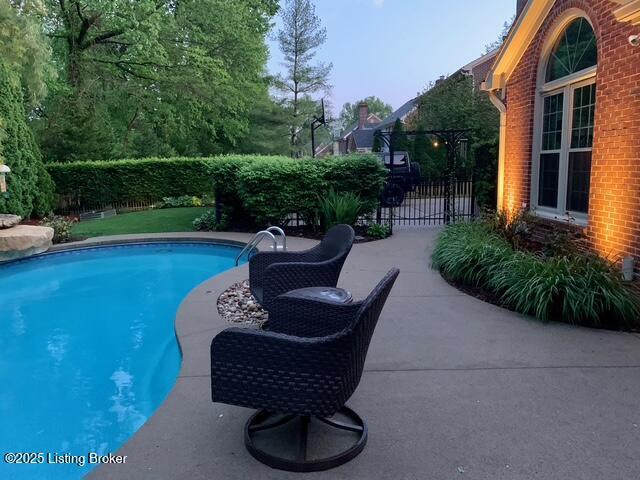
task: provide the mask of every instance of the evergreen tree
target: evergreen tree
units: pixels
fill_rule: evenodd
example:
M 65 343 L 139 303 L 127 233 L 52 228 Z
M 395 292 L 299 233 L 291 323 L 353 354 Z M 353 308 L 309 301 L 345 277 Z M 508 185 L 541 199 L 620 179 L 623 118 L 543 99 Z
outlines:
M 405 134 L 404 135 L 405 129 L 402 120 L 398 118 L 395 122 L 392 131 L 392 147 L 395 152 L 402 151 L 409 151 L 409 142 Z
M 312 94 L 329 89 L 329 76 L 332 68 L 332 64 L 312 63 L 318 49 L 326 40 L 326 29 L 322 27 L 311 0 L 287 0 L 281 14 L 283 27 L 277 34 L 278 43 L 284 55 L 284 65 L 287 72 L 277 78 L 276 87 L 285 94 L 289 108 L 290 122 L 290 142 L 293 155 L 299 155 L 299 135 L 306 121 L 310 120 L 315 110 L 316 106 L 311 97 Z
M 8 198 L 0 197 L 0 213 L 12 213 L 27 218 L 32 215 L 41 216 L 46 214 L 52 209 L 53 195 L 53 184 L 42 163 L 41 156 L 31 131 L 27 124 L 19 75 L 0 61 L 0 125 L 2 125 L 2 137 L 1 142 L 2 162 L 8 165 L 12 171 L 7 180 L 9 193 Z

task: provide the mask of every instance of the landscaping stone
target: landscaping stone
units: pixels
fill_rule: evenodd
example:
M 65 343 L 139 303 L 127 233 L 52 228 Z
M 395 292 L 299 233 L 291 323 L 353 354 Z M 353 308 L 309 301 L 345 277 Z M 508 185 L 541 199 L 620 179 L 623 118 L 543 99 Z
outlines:
M 16 215 L 6 214 L 0 214 L 0 229 L 7 229 L 17 225 L 22 221 L 22 217 Z
M 260 305 L 250 292 L 249 281 L 245 280 L 234 284 L 220 295 L 217 305 L 219 313 L 223 319 L 230 322 L 251 325 L 262 326 L 268 318 L 268 313 Z
M 54 230 L 50 227 L 46 227 L 23 225 L 18 225 L 11 228 L 0 230 L 0 262 L 17 259 L 45 252 L 51 247 L 54 234 Z

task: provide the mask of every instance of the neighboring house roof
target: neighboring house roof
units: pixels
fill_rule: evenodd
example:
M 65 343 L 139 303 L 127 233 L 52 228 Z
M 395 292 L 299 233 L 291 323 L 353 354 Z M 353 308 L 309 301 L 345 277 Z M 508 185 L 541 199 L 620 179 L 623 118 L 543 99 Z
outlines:
M 370 128 L 376 128 L 381 121 L 380 117 L 374 113 L 370 113 L 367 118 L 367 121 L 364 127 L 365 129 Z M 358 122 L 355 122 L 350 126 L 346 129 L 344 131 L 341 138 L 346 139 L 350 134 L 358 129 Z
M 416 97 L 408 101 L 395 111 L 384 119 L 381 122 L 377 127 L 379 129 L 391 127 L 393 126 L 397 119 L 403 120 L 417 107 L 418 103 L 419 97 Z
M 495 62 L 488 75 L 483 88 L 490 91 L 502 89 L 522 58 L 530 44 L 544 22 L 554 4 L 554 0 L 529 0 L 506 38 Z M 621 5 L 612 11 L 616 19 L 621 22 L 629 22 L 636 25 L 640 24 L 640 0 L 612 0 L 612 2 Z
M 372 148 L 374 141 L 374 134 L 377 129 L 369 128 L 364 129 L 358 129 L 353 132 L 353 137 L 354 143 L 356 148 Z
M 475 68 L 478 67 L 496 57 L 500 50 L 501 49 L 497 48 L 491 51 L 490 51 L 476 59 L 467 64 L 460 69 L 460 71 L 472 73 Z

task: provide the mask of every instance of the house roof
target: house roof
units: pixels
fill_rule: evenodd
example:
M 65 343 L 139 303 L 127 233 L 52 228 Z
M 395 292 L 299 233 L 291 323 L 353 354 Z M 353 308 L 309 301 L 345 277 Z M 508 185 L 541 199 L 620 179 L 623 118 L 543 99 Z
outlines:
M 408 101 L 395 111 L 384 119 L 382 121 L 377 127 L 379 129 L 388 127 L 393 125 L 397 119 L 404 119 L 409 113 L 415 109 L 418 103 L 419 97 L 416 97 Z
M 377 128 L 381 120 L 379 116 L 374 113 L 370 113 L 367 118 L 367 122 L 364 127 L 364 129 Z M 344 130 L 341 138 L 344 140 L 351 134 L 358 129 L 358 122 L 354 122 L 351 126 Z
M 498 56 L 485 81 L 483 89 L 490 91 L 503 89 L 507 81 L 517 66 L 529 45 L 544 22 L 554 4 L 554 0 L 529 0 L 508 35 L 499 52 Z M 635 25 L 640 25 L 640 0 L 611 0 L 612 4 L 619 5 L 613 11 L 615 18 L 620 22 L 629 22 Z
M 372 148 L 374 141 L 374 133 L 378 129 L 368 128 L 366 129 L 358 129 L 352 132 L 353 137 L 356 148 Z
M 460 71 L 467 72 L 472 72 L 474 68 L 475 68 L 484 63 L 489 61 L 493 58 L 497 56 L 501 48 L 497 48 L 492 50 L 470 62 L 461 68 Z

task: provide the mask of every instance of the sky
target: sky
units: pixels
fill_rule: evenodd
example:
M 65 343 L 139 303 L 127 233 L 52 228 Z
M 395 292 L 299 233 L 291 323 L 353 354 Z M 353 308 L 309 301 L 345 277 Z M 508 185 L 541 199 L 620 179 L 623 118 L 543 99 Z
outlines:
M 317 51 L 316 60 L 334 63 L 330 81 L 333 87 L 330 99 L 336 115 L 345 102 L 353 102 L 371 95 L 377 96 L 396 108 L 423 91 L 426 85 L 443 75 L 452 73 L 484 53 L 484 46 L 496 40 L 502 29 L 503 24 L 515 14 L 516 0 L 314 0 L 316 11 L 327 31 L 327 42 Z M 268 67 L 271 74 L 282 70 L 282 58 L 276 40 L 269 39 L 270 57 Z M 277 21 L 274 32 L 280 27 Z

